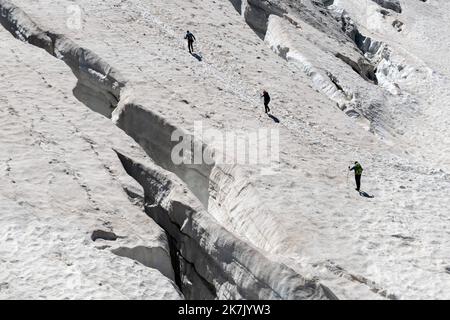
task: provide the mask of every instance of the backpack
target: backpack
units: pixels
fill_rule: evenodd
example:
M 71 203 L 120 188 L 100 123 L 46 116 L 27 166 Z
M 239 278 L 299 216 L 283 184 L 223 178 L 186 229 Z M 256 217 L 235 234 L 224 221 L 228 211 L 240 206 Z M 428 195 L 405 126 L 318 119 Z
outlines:
M 189 39 L 187 40 L 192 41 L 194 40 L 194 35 L 191 33 L 187 33 L 185 37 L 185 39 Z

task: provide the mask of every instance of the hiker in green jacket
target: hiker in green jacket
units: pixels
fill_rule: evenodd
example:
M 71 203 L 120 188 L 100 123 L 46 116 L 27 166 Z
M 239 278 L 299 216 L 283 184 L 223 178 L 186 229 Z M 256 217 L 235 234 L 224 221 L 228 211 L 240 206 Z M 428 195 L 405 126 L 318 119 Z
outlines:
M 361 178 L 363 170 L 362 166 L 356 161 L 354 166 L 349 168 L 350 171 L 355 171 L 355 175 L 356 185 L 357 186 L 356 190 L 359 192 L 360 192 L 361 180 Z

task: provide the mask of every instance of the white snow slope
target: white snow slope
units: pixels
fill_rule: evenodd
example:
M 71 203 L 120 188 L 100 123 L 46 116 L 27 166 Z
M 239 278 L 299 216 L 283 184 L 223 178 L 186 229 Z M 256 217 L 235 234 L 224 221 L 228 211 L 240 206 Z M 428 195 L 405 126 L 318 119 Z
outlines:
M 103 0 L 0 0 L 0 162 L 2 175 L 0 193 L 0 298 L 205 299 L 450 299 L 450 247 L 449 214 L 450 162 L 449 113 L 450 89 L 449 36 L 448 1 L 301 0 L 220 0 Z M 262 170 L 260 165 L 224 164 L 176 165 L 171 162 L 171 133 L 177 128 L 195 136 L 194 121 L 223 132 L 254 132 L 262 128 L 279 130 L 280 158 L 273 170 Z M 363 190 L 374 199 L 358 195 L 347 167 L 357 159 L 364 167 Z M 263 113 L 259 92 L 264 88 L 270 92 L 277 123 Z M 196 35 L 195 49 L 201 59 L 188 55 L 182 35 L 189 29 Z M 109 231 L 110 240 L 92 238 L 95 230 Z M 203 146 L 213 153 L 218 143 L 205 141 Z M 72 26 L 80 8 L 80 29 Z

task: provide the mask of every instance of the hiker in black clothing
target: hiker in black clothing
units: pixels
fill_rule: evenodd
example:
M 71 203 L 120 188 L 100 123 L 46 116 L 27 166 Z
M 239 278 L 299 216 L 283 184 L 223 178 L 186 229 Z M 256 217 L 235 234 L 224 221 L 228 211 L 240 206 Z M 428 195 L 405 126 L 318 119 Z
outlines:
M 265 90 L 264 90 L 262 95 L 260 96 L 263 97 L 264 97 L 264 103 L 265 109 L 265 113 L 269 113 L 270 111 L 269 104 L 271 100 L 271 99 L 268 92 Z
M 188 44 L 189 52 L 192 54 L 194 50 L 193 48 L 193 44 L 196 39 L 194 35 L 189 31 L 188 30 L 185 36 L 185 40 L 186 39 L 188 40 Z

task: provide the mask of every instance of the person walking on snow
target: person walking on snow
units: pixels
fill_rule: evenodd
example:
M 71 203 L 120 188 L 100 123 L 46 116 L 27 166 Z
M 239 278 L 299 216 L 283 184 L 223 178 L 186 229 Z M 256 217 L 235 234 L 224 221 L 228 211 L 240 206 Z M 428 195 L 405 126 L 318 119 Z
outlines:
M 360 192 L 361 182 L 361 178 L 363 170 L 362 166 L 356 161 L 354 166 L 349 168 L 350 171 L 355 171 L 355 179 L 357 188 L 355 189 L 359 192 Z
M 265 90 L 264 90 L 262 95 L 260 96 L 264 98 L 265 113 L 269 113 L 270 111 L 269 104 L 271 100 L 269 93 Z
M 188 30 L 186 34 L 184 39 L 187 39 L 188 43 L 188 48 L 190 53 L 192 54 L 194 50 L 193 48 L 193 44 L 196 39 L 194 35 Z

